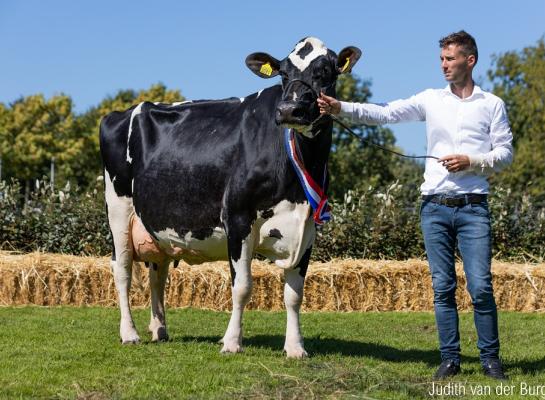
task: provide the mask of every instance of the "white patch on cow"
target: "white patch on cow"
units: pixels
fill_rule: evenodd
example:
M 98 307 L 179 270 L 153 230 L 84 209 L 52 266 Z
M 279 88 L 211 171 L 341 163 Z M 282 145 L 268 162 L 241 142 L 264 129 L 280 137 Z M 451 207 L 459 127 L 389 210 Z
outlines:
M 284 199 L 273 208 L 273 216 L 263 222 L 259 226 L 259 232 L 257 240 L 255 244 L 255 252 L 260 254 L 275 262 L 278 267 L 285 269 L 289 269 L 295 267 L 299 262 L 303 254 L 314 242 L 316 230 L 313 219 L 309 217 L 312 211 L 310 205 L 306 202 L 302 204 L 292 203 Z M 282 236 L 281 238 L 271 237 L 270 233 L 273 229 L 279 231 Z
M 295 47 L 288 57 L 291 61 L 301 72 L 305 70 L 312 62 L 314 60 L 320 56 L 327 54 L 327 49 L 323 42 L 316 38 L 310 37 L 303 41 L 299 42 Z M 312 44 L 313 50 L 302 59 L 297 53 L 308 43 Z
M 110 177 L 109 173 L 106 169 L 104 172 L 105 180 L 105 196 L 108 212 L 108 219 L 113 238 L 115 250 L 116 260 L 111 262 L 114 276 L 115 285 L 118 293 L 121 316 L 120 327 L 120 335 L 123 343 L 136 343 L 140 340 L 138 335 L 131 315 L 129 301 L 129 293 L 131 284 L 132 264 L 132 243 L 130 237 L 130 222 L 134 209 L 131 198 L 124 196 L 118 196 L 114 188 L 113 181 Z
M 167 228 L 161 231 L 154 233 L 160 247 L 169 253 L 168 249 L 175 248 L 182 249 L 181 258 L 189 264 L 197 264 L 208 261 L 225 260 L 228 258 L 227 253 L 227 237 L 224 229 L 220 227 L 213 228 L 212 235 L 202 240 L 194 238 L 192 232 L 189 232 L 182 237 L 172 228 Z
M 262 93 L 263 89 L 259 90 L 257 94 L 257 98 L 259 98 L 260 94 Z
M 287 320 L 285 341 L 284 350 L 288 358 L 304 358 L 308 355 L 303 346 L 303 340 L 300 328 L 299 313 L 303 298 L 304 277 L 300 275 L 298 268 L 284 271 L 285 282 L 284 287 L 284 300 L 287 316 Z
M 141 102 L 131 113 L 130 122 L 128 133 L 127 146 L 127 151 L 126 160 L 128 163 L 132 163 L 132 159 L 130 156 L 129 149 L 129 145 L 130 139 L 132 132 L 133 121 L 136 116 L 142 112 L 142 106 L 145 102 Z
M 248 236 L 242 241 L 241 248 L 241 253 L 238 260 L 230 260 L 235 273 L 234 283 L 232 287 L 232 311 L 229 323 L 225 333 L 221 341 L 223 345 L 221 353 L 235 353 L 242 352 L 242 317 L 244 308 L 251 298 L 252 284 L 251 263 L 253 252 L 254 236 L 253 229 Z
M 240 100 L 241 104 L 242 103 L 245 101 L 245 97 L 241 97 Z
M 187 101 L 175 102 L 171 104 L 172 107 L 188 103 L 190 103 L 193 101 L 189 100 L 185 100 Z

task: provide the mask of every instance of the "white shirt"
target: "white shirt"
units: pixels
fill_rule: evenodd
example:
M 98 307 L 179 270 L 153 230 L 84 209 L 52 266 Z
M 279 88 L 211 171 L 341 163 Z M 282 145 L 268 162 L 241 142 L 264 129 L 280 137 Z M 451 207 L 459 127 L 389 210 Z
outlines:
M 435 159 L 427 159 L 421 192 L 425 195 L 441 193 L 448 194 L 477 193 L 488 193 L 489 186 L 487 177 L 491 172 L 500 170 L 512 162 L 512 136 L 504 102 L 498 97 L 475 85 L 471 96 L 462 99 L 453 93 L 449 85 L 443 89 L 428 89 L 409 98 L 382 104 L 341 102 L 341 115 L 352 117 L 353 121 L 371 125 L 403 122 L 408 121 L 426 121 L 428 155 L 439 157 L 454 154 L 466 154 L 470 160 L 470 168 L 463 171 L 451 173 Z

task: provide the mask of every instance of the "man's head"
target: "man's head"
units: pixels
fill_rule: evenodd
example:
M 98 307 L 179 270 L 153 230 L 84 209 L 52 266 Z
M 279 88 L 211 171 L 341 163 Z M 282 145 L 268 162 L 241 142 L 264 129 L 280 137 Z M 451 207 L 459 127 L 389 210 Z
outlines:
M 451 83 L 460 83 L 471 78 L 472 71 L 478 60 L 478 52 L 475 40 L 470 34 L 462 30 L 440 39 L 439 43 L 441 50 L 441 67 L 447 81 Z

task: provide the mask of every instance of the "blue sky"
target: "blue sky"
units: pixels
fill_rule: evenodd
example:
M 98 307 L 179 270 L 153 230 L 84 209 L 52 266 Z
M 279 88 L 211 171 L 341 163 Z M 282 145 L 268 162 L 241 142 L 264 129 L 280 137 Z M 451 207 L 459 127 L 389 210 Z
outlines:
M 277 80 L 262 80 L 245 68 L 244 58 L 254 51 L 264 51 L 280 59 L 288 54 L 299 39 L 315 35 L 337 52 L 347 45 L 354 45 L 363 50 L 363 57 L 353 70 L 358 76 L 372 81 L 373 102 L 381 102 L 407 97 L 427 88 L 446 86 L 439 68 L 438 38 L 463 28 L 476 37 L 480 55 L 474 76 L 485 88 L 491 88 L 485 73 L 490 68 L 492 55 L 533 45 L 545 34 L 545 0 L 508 0 L 409 1 L 283 1 L 148 1 L 0 0 L 0 102 L 8 103 L 22 96 L 41 93 L 48 97 L 60 93 L 69 94 L 74 101 L 77 112 L 82 112 L 121 89 L 143 89 L 160 81 L 172 89 L 179 89 L 187 99 L 210 99 L 234 96 L 243 97 L 273 84 Z M 422 123 L 392 125 L 399 146 L 412 155 L 425 152 L 425 129 Z

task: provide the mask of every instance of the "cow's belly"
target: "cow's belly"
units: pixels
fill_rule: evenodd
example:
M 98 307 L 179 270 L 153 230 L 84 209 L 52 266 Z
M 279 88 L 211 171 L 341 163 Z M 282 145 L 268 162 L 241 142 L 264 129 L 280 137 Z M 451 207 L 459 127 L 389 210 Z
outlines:
M 282 201 L 273 208 L 273 215 L 269 218 L 263 218 L 259 216 L 252 227 L 250 235 L 245 242 L 253 247 L 253 252 L 263 255 L 280 267 L 286 269 L 295 267 L 304 253 L 312 244 L 315 238 L 315 227 L 313 221 L 310 217 L 311 209 L 308 203 L 299 204 Z M 170 228 L 154 233 L 156 240 L 147 232 L 139 218 L 133 214 L 131 226 L 131 232 L 135 261 L 159 262 L 169 259 L 183 260 L 189 264 L 195 264 L 228 259 L 226 234 L 224 229 L 219 227 L 214 228 L 211 235 L 203 239 L 193 238 L 191 231 L 182 236 Z
M 198 264 L 206 262 L 221 260 L 227 260 L 227 243 L 225 231 L 221 228 L 215 228 L 210 236 L 202 240 L 193 238 L 191 232 L 183 236 L 178 235 L 174 230 L 170 228 L 154 233 L 156 240 L 147 232 L 139 218 L 134 215 L 131 229 L 134 254 L 134 259 L 138 261 L 155 262 L 160 262 L 167 259 L 183 260 L 189 264 Z
M 292 203 L 287 201 L 283 201 L 273 208 L 274 215 L 263 222 L 258 231 L 258 241 L 255 252 L 260 254 L 275 262 L 276 265 L 285 269 L 295 267 L 307 249 L 313 244 L 316 232 L 314 222 L 310 216 L 311 212 L 311 208 L 308 203 L 300 204 Z

